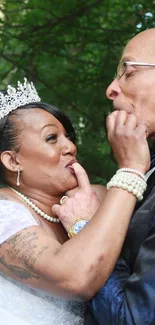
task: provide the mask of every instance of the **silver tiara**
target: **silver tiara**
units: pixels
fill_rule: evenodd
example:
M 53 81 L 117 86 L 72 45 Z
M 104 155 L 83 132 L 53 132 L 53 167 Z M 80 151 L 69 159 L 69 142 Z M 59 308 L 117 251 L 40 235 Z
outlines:
M 26 78 L 24 78 L 24 82 L 22 85 L 22 83 L 18 81 L 17 84 L 17 88 L 15 88 L 10 85 L 8 85 L 6 94 L 0 92 L 0 119 L 7 115 L 12 111 L 23 105 L 35 102 L 40 102 L 41 100 L 39 96 L 33 83 L 32 82 L 28 82 Z

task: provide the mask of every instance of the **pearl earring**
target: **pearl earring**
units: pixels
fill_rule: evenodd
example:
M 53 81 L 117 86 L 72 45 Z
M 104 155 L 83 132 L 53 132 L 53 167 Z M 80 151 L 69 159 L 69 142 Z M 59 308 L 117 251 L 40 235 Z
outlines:
M 20 171 L 21 170 L 17 169 L 17 181 L 16 182 L 17 186 L 20 186 Z

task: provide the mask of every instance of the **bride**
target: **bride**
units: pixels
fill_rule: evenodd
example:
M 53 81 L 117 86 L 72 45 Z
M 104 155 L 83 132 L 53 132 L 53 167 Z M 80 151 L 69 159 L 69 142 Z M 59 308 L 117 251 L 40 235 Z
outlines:
M 33 325 L 82 325 L 84 321 L 84 301 L 88 300 L 93 297 L 109 277 L 119 255 L 136 200 L 141 198 L 146 187 L 145 182 L 141 176 L 135 176 L 135 186 L 141 186 L 140 193 L 125 190 L 111 182 L 108 191 L 102 186 L 91 186 L 84 170 L 76 160 L 75 132 L 71 123 L 64 113 L 52 106 L 41 102 L 34 85 L 26 80 L 22 85 L 19 81 L 17 89 L 8 86 L 7 91 L 0 94 L 0 151 L 1 155 L 0 175 L 5 185 L 0 190 L 0 317 L 2 325 Z M 108 130 L 109 138 L 115 152 L 119 167 L 137 168 L 139 175 L 146 172 L 149 166 L 149 152 L 145 136 L 145 128 L 138 132 L 136 126 L 124 112 L 114 112 L 108 119 Z M 78 188 L 82 197 L 80 204 L 81 214 L 85 214 L 85 219 L 81 218 L 78 206 L 78 214 L 75 219 L 76 209 L 76 201 L 69 199 L 69 190 Z M 73 211 L 65 218 L 60 210 L 64 203 L 71 204 Z M 129 138 L 125 136 L 127 128 L 131 130 Z M 56 216 L 59 209 L 60 219 Z M 124 173 L 120 169 L 120 176 Z M 120 128 L 122 133 L 118 136 Z M 75 195 L 79 195 L 75 190 Z

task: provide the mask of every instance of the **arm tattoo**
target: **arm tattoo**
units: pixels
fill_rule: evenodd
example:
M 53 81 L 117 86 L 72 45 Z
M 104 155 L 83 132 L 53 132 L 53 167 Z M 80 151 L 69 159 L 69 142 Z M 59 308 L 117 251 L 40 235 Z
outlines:
M 1 258 L 0 256 L 0 264 L 2 264 L 4 266 L 16 276 L 21 279 L 27 279 L 32 278 L 30 279 L 34 278 L 39 279 L 39 277 L 34 275 L 32 275 L 32 273 L 28 270 L 27 270 L 24 268 L 16 266 L 6 263 L 4 256 L 4 254 Z
M 39 279 L 39 275 L 35 272 L 34 267 L 34 265 L 39 257 L 48 249 L 48 246 L 45 246 L 45 245 L 40 248 L 38 248 L 38 236 L 36 232 L 32 232 L 28 231 L 23 233 L 18 233 L 0 245 L 0 250 L 2 249 L 5 244 L 5 257 L 4 254 L 0 254 L 0 264 L 4 266 L 10 271 L 12 272 L 12 274 L 21 279 L 33 279 L 31 278 Z M 7 262 L 7 258 L 9 258 L 9 263 Z

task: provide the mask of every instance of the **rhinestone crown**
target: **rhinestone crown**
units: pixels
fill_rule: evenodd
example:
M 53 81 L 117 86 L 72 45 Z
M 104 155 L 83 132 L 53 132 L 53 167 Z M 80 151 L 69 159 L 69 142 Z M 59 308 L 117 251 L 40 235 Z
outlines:
M 8 85 L 7 89 L 7 93 L 5 94 L 1 92 L 0 93 L 0 119 L 7 115 L 12 111 L 23 105 L 35 102 L 40 102 L 41 100 L 39 96 L 33 83 L 32 82 L 28 82 L 26 78 L 24 78 L 24 82 L 22 85 L 22 83 L 18 81 L 17 84 L 17 88 L 12 87 L 11 85 Z

